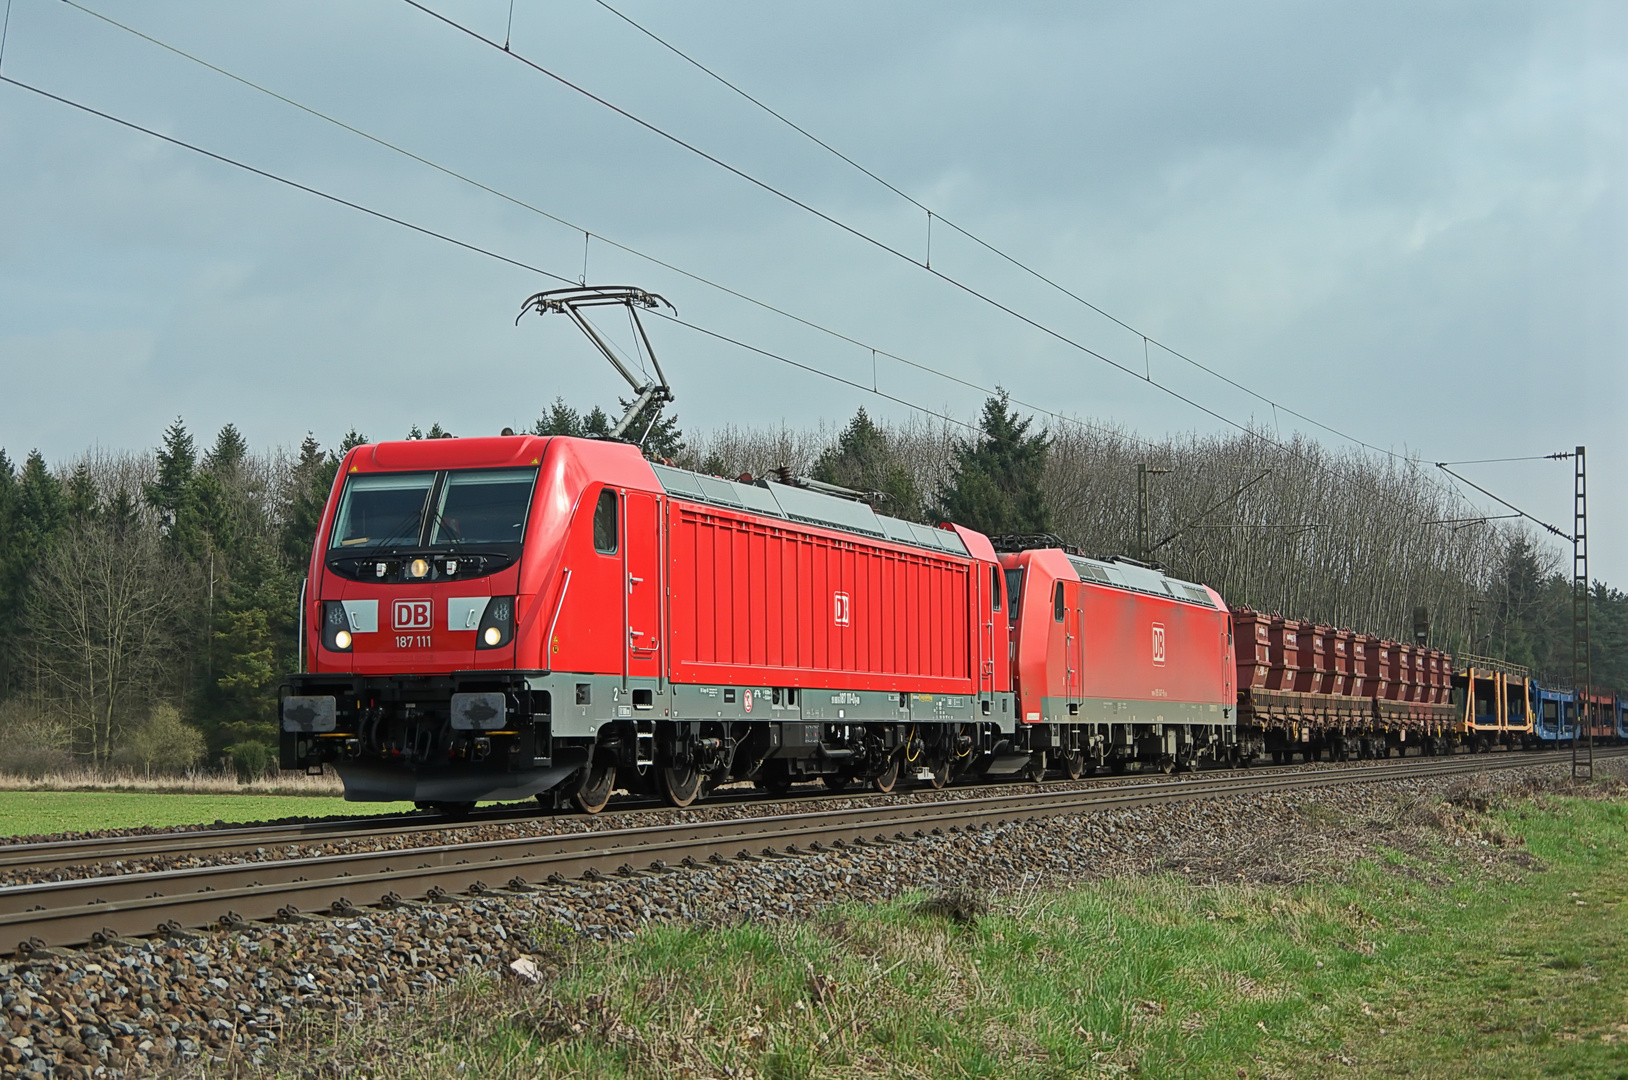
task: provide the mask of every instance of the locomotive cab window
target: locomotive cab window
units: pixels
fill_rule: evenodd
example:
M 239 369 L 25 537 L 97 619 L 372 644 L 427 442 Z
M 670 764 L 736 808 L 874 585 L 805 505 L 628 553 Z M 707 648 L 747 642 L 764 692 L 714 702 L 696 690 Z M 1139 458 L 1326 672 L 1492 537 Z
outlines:
M 348 480 L 331 535 L 330 547 L 363 549 L 413 546 L 418 545 L 424 513 L 436 476 L 434 472 L 356 474 Z
M 439 505 L 433 517 L 429 544 L 436 545 L 520 543 L 522 539 L 536 474 L 536 469 L 456 470 L 448 474 L 440 490 Z
M 1009 617 L 1009 624 L 1015 626 L 1017 622 L 1021 596 L 1022 580 L 1022 568 L 1004 570 Z
M 1055 584 L 1054 591 L 1054 620 L 1061 623 L 1064 619 L 1066 609 L 1064 583 L 1060 581 Z
M 348 477 L 328 546 L 335 549 L 377 550 L 426 547 L 454 548 L 466 545 L 499 546 L 519 551 L 537 473 L 536 468 L 451 470 L 443 472 L 361 473 Z
M 991 602 L 993 611 L 998 612 L 1002 609 L 1002 577 L 1000 568 L 996 566 L 991 566 Z
M 594 513 L 593 524 L 593 535 L 595 551 L 606 554 L 614 554 L 618 549 L 618 495 L 613 489 L 605 488 L 600 492 Z

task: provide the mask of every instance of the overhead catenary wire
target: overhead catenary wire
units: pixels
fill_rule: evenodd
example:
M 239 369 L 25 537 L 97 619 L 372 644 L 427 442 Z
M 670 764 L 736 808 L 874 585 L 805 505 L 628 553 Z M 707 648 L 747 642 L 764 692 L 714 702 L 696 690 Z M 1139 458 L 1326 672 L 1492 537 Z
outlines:
M 1575 537 L 1548 523 L 1524 511 L 1486 489 L 1455 472 L 1448 467 L 1448 463 L 1438 462 L 1436 466 L 1460 482 L 1468 485 L 1512 511 L 1518 516 L 1534 523 L 1556 536 L 1571 542 L 1575 542 Z
M 804 370 L 839 383 L 906 406 L 969 431 L 978 432 L 978 427 L 963 420 L 868 386 L 864 384 L 790 359 L 784 356 L 698 325 L 660 311 L 651 311 L 655 316 L 732 345 Z
M 455 246 L 569 285 L 578 284 L 568 277 L 333 194 L 216 152 L 0 73 L 0 81 L 107 121 L 230 166 Z M 896 403 L 969 430 L 977 430 L 973 425 L 902 397 L 875 390 L 861 383 L 690 322 L 657 312 L 662 317 L 692 330 L 762 356 Z
M 479 189 L 584 235 L 583 272 L 577 283 L 586 284 L 589 241 L 596 235 L 603 243 L 793 321 L 908 366 L 987 395 L 1003 391 L 962 378 L 873 345 L 707 278 L 590 230 L 279 93 L 124 24 L 72 0 L 63 0 L 67 5 L 257 91 Z M 412 0 L 404 2 L 493 47 L 669 139 L 766 189 L 791 198 L 588 92 L 506 47 Z M 1269 443 L 1290 457 L 1304 457 L 1279 436 L 1273 440 L 1257 427 L 1240 423 L 1154 380 L 1147 371 L 1140 379 L 1243 433 Z M 1136 377 L 1134 370 L 1041 324 L 963 284 L 917 263 L 943 279 L 1067 344 Z M 1085 430 L 1106 431 L 1103 427 L 1009 394 L 1013 403 Z M 794 199 L 796 204 L 913 263 L 914 259 Z M 1154 442 L 1121 432 L 1134 443 L 1152 449 Z
M 1115 315 L 928 206 L 741 87 L 644 26 L 604 0 L 594 0 L 597 4 L 660 46 L 702 72 L 777 120 L 925 213 L 927 218 L 928 256 L 922 267 L 931 271 L 932 224 L 935 220 L 1044 284 L 1142 339 L 1145 350 L 1149 344 L 1158 345 L 1162 350 L 1246 394 L 1356 445 L 1389 456 L 1394 460 L 1406 460 L 1405 456 L 1367 442 L 1274 400 L 1172 347 Z M 1144 381 L 1153 382 L 1149 374 Z
M 419 154 L 157 38 L 72 0 L 62 0 L 66 5 L 253 90 L 504 201 L 583 235 L 583 272 L 575 283 L 587 285 L 589 242 L 596 238 L 606 245 L 769 312 L 869 352 L 873 359 L 873 385 L 875 356 L 883 356 L 914 369 L 986 395 L 998 393 L 998 388 L 988 387 L 880 347 L 662 259 L 637 248 L 608 237 Z M 1107 428 L 1009 394 L 1014 403 L 1057 420 L 1090 431 L 1106 432 Z M 1154 443 L 1122 432 L 1130 440 L 1150 450 Z
M 929 266 L 892 245 L 788 193 L 597 94 L 466 25 L 415 0 L 401 0 L 405 4 L 519 62 L 656 135 L 705 160 L 773 196 L 791 204 L 882 251 L 910 263 L 968 295 L 1003 312 L 1035 330 L 1154 387 L 1197 410 L 1248 435 L 1271 442 L 1290 456 L 1303 457 L 1286 444 L 1269 439 L 1256 427 L 1237 421 L 1165 384 L 1136 375 L 1134 369 L 1013 308 L 961 280 Z M 1374 446 L 1369 448 L 1397 459 L 1412 460 Z M 1299 415 L 1285 406 L 1284 411 Z
M 0 22 L 0 68 L 3 68 L 3 62 L 6 42 L 9 35 L 9 19 L 11 12 L 12 0 L 6 0 L 3 22 Z
M 757 177 L 595 93 L 552 70 L 491 39 L 475 29 L 430 8 L 418 0 L 403 0 L 407 5 L 494 49 L 717 167 L 879 249 L 916 266 L 935 277 L 1052 338 L 1135 378 L 1134 369 L 1023 313 L 968 284 Z M 933 216 L 1002 258 L 1143 339 L 1145 344 L 1158 344 L 1162 350 L 1206 372 L 1270 406 L 1275 417 L 1278 409 L 1358 446 L 1418 469 L 1418 459 L 1369 443 L 1323 423 L 1232 380 L 1127 323 L 938 214 L 839 153 L 842 157 L 927 212 L 930 229 Z M 1150 364 L 1139 378 L 1185 404 L 1330 475 L 1336 475 L 1331 468 L 1284 442 L 1280 431 L 1274 440 L 1253 424 L 1243 424 L 1164 384 L 1151 379 Z M 760 103 L 662 40 L 662 44 L 762 107 Z M 776 113 L 777 117 L 801 131 L 800 127 Z M 1534 518 L 1534 522 L 1565 536 Z M 657 37 L 640 26 L 641 32 Z
M 1275 440 L 1254 424 L 1244 424 L 1150 377 L 1150 371 L 1138 376 L 1132 368 L 1015 309 L 976 288 L 819 209 L 616 104 L 514 50 L 504 48 L 480 32 L 415 0 L 403 0 L 407 5 L 465 35 L 496 50 L 654 134 L 790 204 L 887 253 L 919 267 L 931 275 L 1056 340 L 1156 388 L 1187 405 L 1247 435 L 1277 448 L 1286 455 L 1336 477 L 1335 470 L 1284 442 L 1280 432 Z M 1212 373 L 1269 405 L 1275 414 L 1279 409 L 1357 445 L 1417 469 L 1419 460 L 1354 438 L 1213 372 Z M 1135 334 L 1142 333 L 1027 267 L 1023 268 Z M 1147 340 L 1196 367 L 1205 366 L 1149 336 Z M 1017 262 L 992 247 L 1002 258 Z M 973 240 L 984 245 L 977 237 L 967 234 Z
M 453 244 L 566 283 L 572 280 L 563 276 L 460 240 L 455 238 L 332 195 L 263 170 L 255 168 L 121 119 L 20 82 L 6 79 L 14 84 L 93 114 L 229 164 L 237 166 L 360 211 Z M 379 138 L 243 78 L 100 14 L 70 0 L 64 0 L 73 7 L 218 73 L 284 102 L 290 105 L 421 163 L 575 230 L 581 228 L 540 208 L 531 205 Z M 625 245 L 601 237 L 602 241 L 624 251 L 770 311 L 860 347 L 873 349 L 873 353 L 883 355 L 921 371 L 988 394 L 1001 391 L 947 373 L 888 351 L 877 348 L 836 330 L 767 303 Z M 685 322 L 686 326 L 725 342 L 775 360 L 899 404 L 914 410 L 946 421 L 969 430 L 976 430 L 973 426 L 940 412 L 920 405 L 906 398 L 881 392 L 875 381 L 874 372 L 871 386 L 835 375 L 811 365 L 799 363 L 779 353 L 757 347 L 731 337 Z M 1258 428 L 1244 426 L 1164 386 L 1161 389 L 1228 424 L 1283 451 L 1291 457 L 1304 457 L 1298 451 L 1268 437 Z M 1013 403 L 1055 418 L 1064 423 L 1090 430 L 1107 430 L 1098 426 L 1012 396 Z M 1017 312 L 1010 312 L 1015 316 L 1122 370 L 1129 369 L 1036 323 Z M 1156 444 L 1122 432 L 1117 432 L 1133 442 L 1150 447 Z M 958 282 L 951 282 L 964 290 L 981 297 L 979 293 Z M 1317 462 L 1319 469 L 1332 472 L 1328 466 Z M 585 243 L 593 234 L 584 228 Z M 991 301 L 998 307 L 1012 311 L 995 301 Z
M 1476 464 L 1563 460 L 1572 458 L 1576 455 L 1571 452 L 1559 452 L 1546 455 L 1535 455 L 1442 462 L 1437 462 L 1437 466 L 1452 466 Z
M 0 81 L 13 86 L 222 163 L 371 216 L 543 276 L 568 284 L 577 284 L 573 280 L 529 263 L 496 252 L 330 193 L 163 133 L 0 73 Z

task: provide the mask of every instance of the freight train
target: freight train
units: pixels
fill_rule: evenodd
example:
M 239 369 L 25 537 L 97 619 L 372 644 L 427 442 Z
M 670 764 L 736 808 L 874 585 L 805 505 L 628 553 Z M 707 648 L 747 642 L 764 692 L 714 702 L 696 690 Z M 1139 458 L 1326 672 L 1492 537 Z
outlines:
M 1042 539 L 1001 542 L 953 523 L 933 528 L 876 513 L 869 504 L 796 477 L 722 479 L 648 461 L 637 446 L 614 440 L 508 435 L 385 442 L 346 453 L 321 519 L 301 605 L 301 668 L 280 690 L 282 768 L 338 771 L 348 800 L 405 801 L 456 811 L 478 801 L 528 798 L 596 813 L 618 786 L 646 790 L 682 807 L 720 784 L 749 780 L 775 791 L 803 779 L 889 791 L 903 781 L 942 786 L 958 776 L 1080 776 L 1093 769 L 1180 769 L 1253 760 L 1447 752 L 1460 743 L 1561 741 L 1576 736 L 1575 703 L 1529 681 L 1456 674 L 1446 653 L 1233 609 L 1213 590 L 1127 559 L 1092 559 Z M 1628 735 L 1622 704 L 1611 699 L 1610 733 Z

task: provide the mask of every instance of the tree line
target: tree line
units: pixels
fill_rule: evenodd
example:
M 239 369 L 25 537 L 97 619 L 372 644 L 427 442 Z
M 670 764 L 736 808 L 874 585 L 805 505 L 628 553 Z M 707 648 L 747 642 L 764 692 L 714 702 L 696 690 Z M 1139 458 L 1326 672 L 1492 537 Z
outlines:
M 1328 449 L 1304 439 L 1285 449 L 1254 435 L 1175 437 L 1149 444 L 1117 428 L 1082 423 L 1041 430 L 1000 394 L 987 400 L 972 430 L 946 420 L 880 424 L 861 409 L 842 427 L 725 428 L 685 435 L 672 414 L 638 418 L 629 430 L 650 457 L 721 476 L 764 475 L 783 468 L 859 492 L 881 512 L 922 522 L 952 520 L 992 534 L 1050 534 L 1093 555 L 1141 554 L 1183 577 L 1212 585 L 1231 602 L 1395 637 L 1411 637 L 1416 610 L 1426 610 L 1435 644 L 1524 663 L 1554 682 L 1569 682 L 1571 600 L 1557 553 L 1506 523 L 1477 522 L 1462 500 L 1410 462 Z M 369 439 L 355 430 L 329 449 L 308 435 L 296 451 L 253 452 L 235 426 L 225 425 L 205 449 L 178 418 L 150 453 L 93 453 L 55 468 L 34 451 L 19 466 L 0 450 L 0 769 L 50 768 L 71 761 L 167 770 L 221 763 L 250 776 L 273 767 L 277 737 L 276 686 L 297 664 L 297 606 L 319 519 L 343 453 Z M 1628 595 L 1594 584 L 1595 683 L 1628 689 Z M 581 413 L 557 399 L 530 429 L 537 434 L 604 435 L 612 421 L 599 407 Z M 1139 551 L 1137 465 L 1155 470 L 1147 479 L 1149 552 Z M 438 423 L 406 437 L 451 437 Z

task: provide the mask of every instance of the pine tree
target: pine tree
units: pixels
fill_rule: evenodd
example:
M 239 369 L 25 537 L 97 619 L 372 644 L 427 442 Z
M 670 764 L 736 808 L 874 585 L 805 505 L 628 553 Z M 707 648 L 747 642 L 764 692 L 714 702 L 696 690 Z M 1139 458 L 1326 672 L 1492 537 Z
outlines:
M 145 486 L 144 495 L 148 503 L 158 514 L 160 527 L 171 555 L 195 557 L 203 548 L 202 526 L 198 519 L 197 492 L 194 482 L 197 464 L 195 444 L 179 416 L 165 432 L 162 447 L 157 451 L 158 478 Z
M 82 459 L 73 470 L 64 491 L 67 517 L 76 525 L 84 525 L 97 519 L 100 506 L 100 498 L 87 461 Z
M 340 457 L 325 452 L 309 432 L 301 444 L 299 456 L 291 472 L 286 499 L 286 509 L 281 527 L 280 546 L 283 563 L 289 571 L 303 577 L 311 557 L 320 520 L 340 463 Z M 366 439 L 353 431 L 346 438 L 356 437 L 361 445 Z
M 234 564 L 232 578 L 217 615 L 213 645 L 215 658 L 213 686 L 206 688 L 207 714 L 215 719 L 213 740 L 221 749 L 256 741 L 270 748 L 276 743 L 276 690 L 279 677 L 297 663 L 294 607 L 297 602 L 296 578 L 280 560 L 278 550 L 259 536 L 248 542 Z
M 1007 392 L 999 391 L 985 403 L 976 440 L 963 443 L 957 448 L 954 474 L 939 499 L 939 514 L 945 519 L 992 535 L 1049 533 L 1050 523 L 1041 485 L 1050 444 L 1047 432 L 1029 435 L 1032 417 L 1020 420 L 1010 408 Z
M 556 397 L 549 409 L 533 425 L 532 434 L 543 436 L 559 436 L 580 437 L 584 434 L 581 416 L 560 397 Z
M 912 472 L 896 459 L 887 433 L 875 424 L 861 406 L 838 438 L 837 442 L 820 455 L 812 469 L 813 479 L 861 491 L 878 493 L 882 497 L 873 501 L 874 508 L 882 513 L 913 520 L 921 518 L 920 499 Z
M 611 428 L 611 420 L 602 408 L 596 405 L 585 417 L 583 421 L 583 436 L 588 437 L 603 438 L 609 435 Z
M 589 438 L 608 438 L 613 419 L 597 404 L 586 414 L 581 414 L 558 396 L 551 406 L 533 425 L 531 433 L 543 436 L 563 436 Z M 675 457 L 684 447 L 676 416 L 664 416 L 657 412 L 653 425 L 647 410 L 630 425 L 624 436 L 630 441 L 640 443 L 647 457 L 657 460 Z M 633 403 L 621 399 L 621 406 L 625 411 Z
M 238 471 L 248 456 L 248 444 L 234 424 L 228 423 L 219 432 L 214 446 L 206 453 L 203 462 L 203 468 L 225 478 L 232 478 Z
M 28 455 L 17 485 L 17 507 L 16 538 L 19 567 L 25 579 L 42 556 L 51 548 L 64 532 L 69 522 L 65 492 L 62 482 L 49 471 L 38 449 Z

